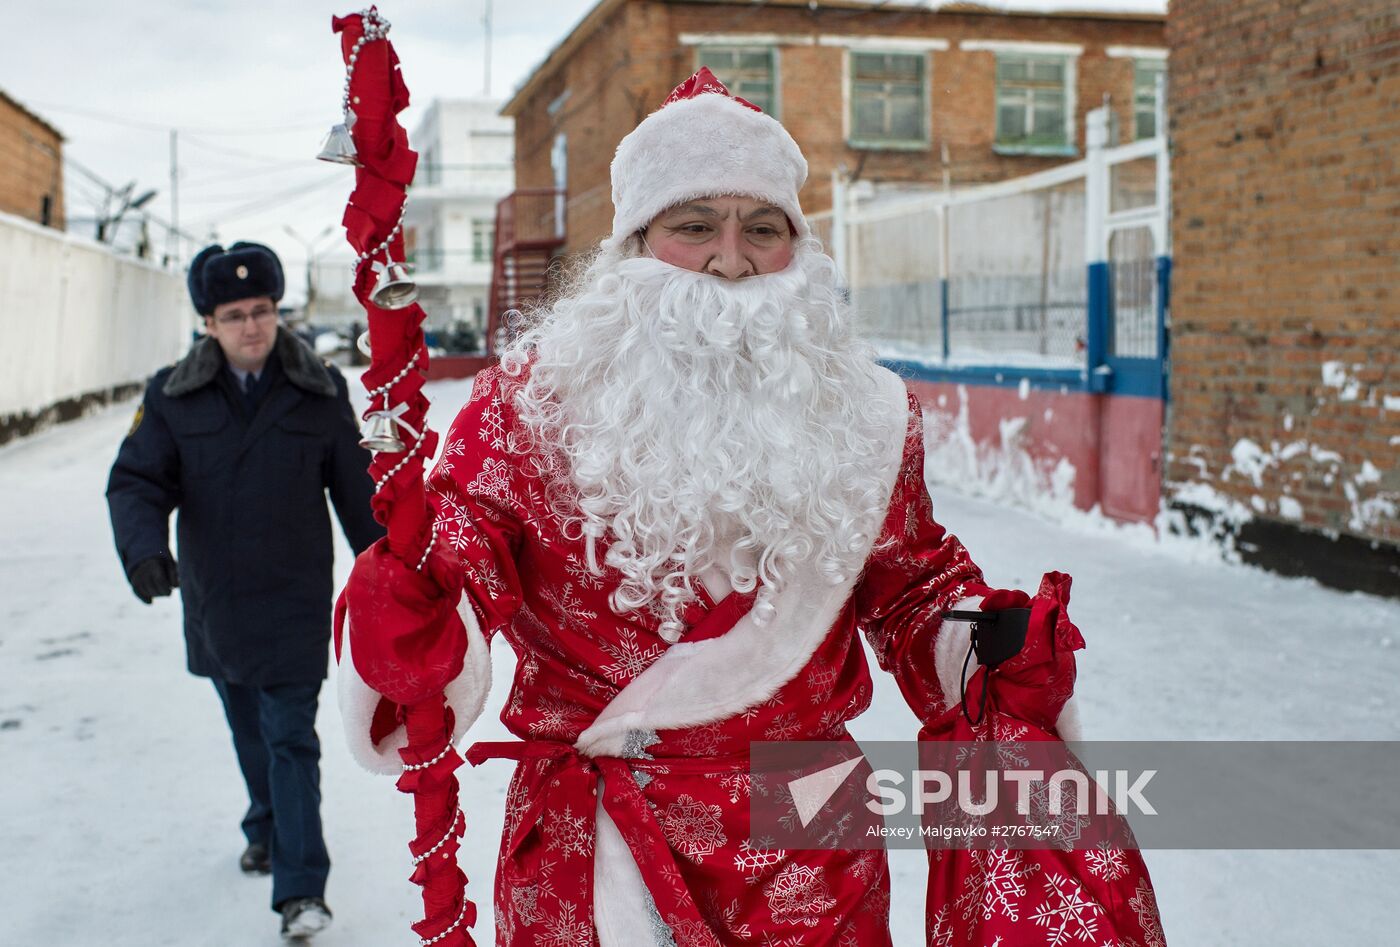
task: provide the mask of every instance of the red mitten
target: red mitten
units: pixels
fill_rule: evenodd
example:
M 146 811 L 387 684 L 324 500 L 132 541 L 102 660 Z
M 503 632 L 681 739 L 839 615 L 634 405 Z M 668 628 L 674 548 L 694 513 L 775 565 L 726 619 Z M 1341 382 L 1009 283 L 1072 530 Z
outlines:
M 397 704 L 412 704 L 437 695 L 461 673 L 467 642 L 465 629 L 456 609 L 462 593 L 460 569 L 453 569 L 450 563 L 430 561 L 421 573 L 406 565 L 389 551 L 387 540 L 381 539 L 357 558 L 337 611 L 347 617 L 352 659 L 357 672 L 370 688 Z M 451 557 L 451 552 L 435 548 L 430 560 Z
M 1044 574 L 1039 590 L 1033 598 L 1022 592 L 994 591 L 982 604 L 984 611 L 994 607 L 1031 607 L 1031 613 L 1024 647 L 992 672 L 990 684 L 991 697 L 998 710 L 1047 730 L 1053 729 L 1063 707 L 1073 693 L 1076 671 L 1074 652 L 1085 647 L 1085 642 L 1077 627 L 1069 619 L 1067 609 L 1072 578 L 1058 571 Z M 1008 605 L 1002 601 L 1018 601 Z

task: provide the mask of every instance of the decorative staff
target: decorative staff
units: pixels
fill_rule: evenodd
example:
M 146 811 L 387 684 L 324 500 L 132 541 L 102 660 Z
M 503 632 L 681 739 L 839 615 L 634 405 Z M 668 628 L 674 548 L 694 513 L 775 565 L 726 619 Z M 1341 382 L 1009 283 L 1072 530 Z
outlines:
M 387 528 L 387 538 L 362 555 L 337 607 L 337 660 L 348 650 L 358 673 L 381 697 L 373 724 L 377 735 L 402 727 L 407 732 L 397 789 L 414 796 L 416 835 L 409 845 L 414 868 L 410 879 L 422 888 L 425 916 L 413 926 L 423 947 L 470 947 L 476 907 L 465 896 L 466 879 L 455 858 L 466 821 L 458 805 L 456 770 L 463 761 L 452 746 L 453 714 L 444 702 L 443 687 L 461 668 L 466 640 L 454 607 L 461 593 L 461 569 L 451 551 L 436 546 L 423 479 L 425 462 L 434 455 L 439 437 L 427 427 L 428 400 L 422 392 L 428 360 L 416 290 L 404 261 L 402 228 L 407 189 L 418 161 L 396 116 L 410 101 L 389 39 L 390 23 L 372 8 L 332 20 L 333 31 L 339 33 L 346 74 L 342 103 L 343 120 L 332 128 L 318 158 L 355 167 L 355 184 L 342 221 L 356 255 L 354 293 L 367 312 L 370 365 L 362 377 L 369 396 L 362 445 L 376 452 L 369 472 L 375 483 L 373 512 Z M 440 674 L 403 679 L 384 669 L 394 664 L 381 658 L 407 639 L 442 641 Z M 366 611 L 375 620 L 346 628 L 346 596 L 371 599 L 382 604 Z

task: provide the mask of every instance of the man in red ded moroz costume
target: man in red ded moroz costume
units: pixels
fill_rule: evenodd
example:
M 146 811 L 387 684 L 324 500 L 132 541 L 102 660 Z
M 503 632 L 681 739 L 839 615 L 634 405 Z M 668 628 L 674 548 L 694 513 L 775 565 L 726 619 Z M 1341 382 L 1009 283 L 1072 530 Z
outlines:
M 428 483 L 438 546 L 456 553 L 463 588 L 458 602 L 445 595 L 436 618 L 409 633 L 387 634 L 416 575 L 381 544 L 361 557 L 345 596 L 349 627 L 341 654 L 341 700 L 352 744 L 365 765 L 397 774 L 404 737 L 381 694 L 446 692 L 460 736 L 481 711 L 490 678 L 489 640 L 503 633 L 519 658 L 502 720 L 520 742 L 476 746 L 467 759 L 516 759 L 495 886 L 498 945 L 889 945 L 889 874 L 883 850 L 764 851 L 750 845 L 748 753 L 751 740 L 850 740 L 844 725 L 868 707 L 873 689 L 858 630 L 924 722 L 945 719 L 956 702 L 968 625 L 944 620 L 949 609 L 1030 604 L 1027 650 L 1060 641 L 1040 709 L 1046 739 L 1054 736 L 1073 683 L 1073 649 L 1083 644 L 1065 612 L 1069 577 L 1050 573 L 1036 596 L 990 589 L 963 545 L 935 521 L 924 479 L 921 411 L 904 386 L 855 335 L 833 262 L 816 244 L 797 200 L 808 165 L 786 130 L 701 69 L 620 143 L 612 166 L 614 229 L 575 285 L 476 380 Z M 1067 935 L 1033 920 L 1045 887 L 1023 872 L 1024 903 L 1009 918 L 929 902 L 929 942 L 1028 945 Z M 1155 913 L 1126 906 L 1146 872 L 1131 858 L 1133 878 L 1113 878 L 1113 896 L 1063 943 L 1161 943 Z M 1081 869 L 1085 900 L 1108 891 Z M 1056 853 L 1065 872 L 1082 853 Z

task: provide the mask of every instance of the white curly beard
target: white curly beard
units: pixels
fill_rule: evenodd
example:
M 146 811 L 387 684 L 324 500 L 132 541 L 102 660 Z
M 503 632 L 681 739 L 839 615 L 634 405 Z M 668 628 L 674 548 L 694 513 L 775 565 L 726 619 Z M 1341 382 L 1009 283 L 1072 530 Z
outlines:
M 676 267 L 652 258 L 602 254 L 591 263 L 576 291 L 558 301 L 502 357 L 503 370 L 525 380 L 515 399 L 522 418 L 546 452 L 564 455 L 573 485 L 555 508 L 587 538 L 610 538 L 605 562 L 622 573 L 612 604 L 619 612 L 648 606 L 662 615 L 662 633 L 672 640 L 681 634 L 681 610 L 696 597 L 695 580 L 716 566 L 739 592 L 759 588 L 754 614 L 762 622 L 772 611 L 771 599 L 799 565 L 814 566 L 834 584 L 859 570 L 872 537 L 862 534 L 860 524 L 877 523 L 888 498 L 872 463 L 891 449 L 877 437 L 889 409 L 881 395 L 872 351 L 852 335 L 849 309 L 837 287 L 834 263 L 813 243 L 803 243 L 784 271 L 733 282 Z

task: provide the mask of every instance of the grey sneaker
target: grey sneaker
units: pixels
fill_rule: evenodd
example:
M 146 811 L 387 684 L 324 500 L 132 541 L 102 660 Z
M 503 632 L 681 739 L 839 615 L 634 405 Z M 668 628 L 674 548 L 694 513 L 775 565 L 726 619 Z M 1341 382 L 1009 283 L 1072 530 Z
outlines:
M 282 916 L 281 934 L 284 939 L 291 941 L 305 940 L 328 927 L 332 919 L 332 915 L 324 900 L 318 897 L 297 897 L 283 902 L 279 909 Z

